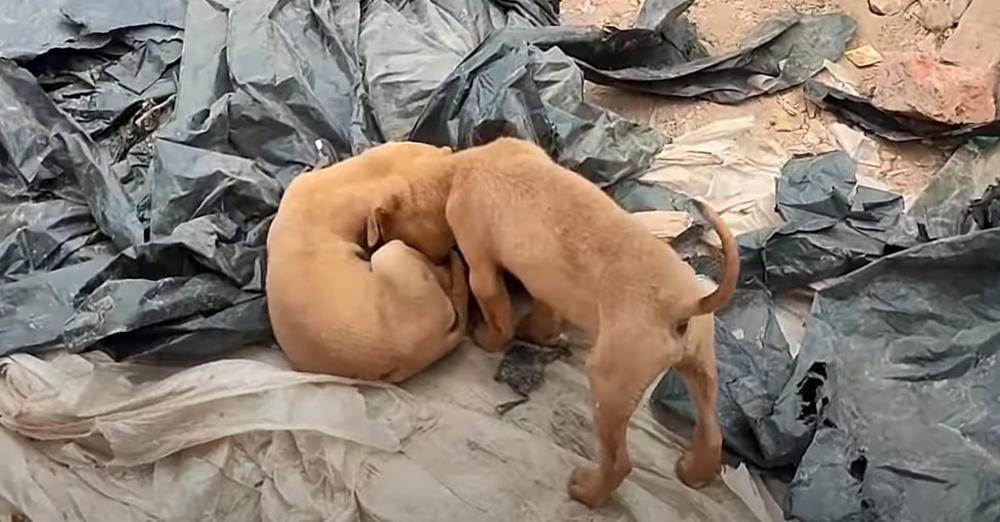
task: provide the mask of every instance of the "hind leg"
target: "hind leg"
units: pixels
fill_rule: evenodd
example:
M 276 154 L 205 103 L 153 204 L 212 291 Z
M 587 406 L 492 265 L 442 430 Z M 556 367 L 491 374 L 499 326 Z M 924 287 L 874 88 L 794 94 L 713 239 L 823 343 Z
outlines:
M 714 319 L 709 315 L 705 321 L 695 317 L 688 326 L 697 330 L 689 331 L 691 342 L 695 345 L 688 356 L 675 367 L 683 380 L 695 407 L 697 416 L 693 437 L 693 447 L 678 460 L 675 467 L 676 472 L 681 481 L 689 487 L 697 489 L 707 486 L 716 478 L 721 466 L 722 437 L 716 410 L 716 398 L 718 383 L 714 347 Z
M 581 467 L 574 470 L 570 483 L 570 493 L 573 498 L 593 508 L 605 504 L 631 471 L 632 466 L 627 446 L 627 428 L 629 420 L 647 388 L 660 373 L 680 358 L 679 346 L 671 346 L 662 342 L 663 337 L 651 329 L 629 327 L 633 322 L 615 330 L 601 328 L 589 364 L 589 375 L 595 429 L 599 445 L 599 467 Z

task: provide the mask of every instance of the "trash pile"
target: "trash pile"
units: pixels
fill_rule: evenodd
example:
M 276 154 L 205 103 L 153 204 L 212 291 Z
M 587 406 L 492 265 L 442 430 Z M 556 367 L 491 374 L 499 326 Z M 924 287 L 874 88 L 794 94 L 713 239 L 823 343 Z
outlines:
M 121 362 L 183 365 L 190 379 L 157 377 L 221 394 L 206 373 L 247 345 L 272 343 L 263 290 L 265 237 L 284 188 L 298 173 L 337 162 L 384 141 L 409 139 L 465 149 L 482 130 L 501 121 L 546 149 L 557 161 L 602 187 L 627 210 L 690 212 L 674 243 L 680 249 L 707 228 L 690 197 L 726 202 L 724 217 L 740 235 L 744 285 L 717 319 L 720 409 L 727 450 L 759 469 L 795 470 L 784 503 L 785 515 L 807 522 L 858 520 L 999 520 L 1000 508 L 996 402 L 999 290 L 995 276 L 1000 159 L 997 75 L 1000 15 L 988 0 L 974 0 L 948 23 L 957 26 L 939 55 L 883 56 L 874 48 L 851 48 L 857 24 L 845 14 L 782 14 L 765 20 L 733 50 L 711 55 L 684 14 L 694 0 L 647 0 L 630 28 L 561 26 L 558 0 L 417 0 L 403 1 L 213 0 L 43 0 L 0 4 L 0 357 L 8 396 L 0 395 L 1 448 L 69 469 L 99 483 L 92 466 L 141 465 L 150 481 L 168 454 L 127 439 L 129 414 L 170 426 L 170 411 L 126 399 L 142 394 L 170 404 L 169 386 L 144 388 L 96 352 Z M 466 501 L 497 496 L 441 477 L 445 469 L 465 469 L 486 454 L 517 463 L 550 453 L 552 471 L 587 453 L 566 427 L 589 432 L 575 417 L 587 413 L 580 378 L 562 361 L 534 363 L 580 391 L 580 400 L 551 433 L 531 401 L 505 414 L 539 417 L 524 433 L 497 419 L 477 425 L 486 439 L 496 429 L 528 456 L 450 434 L 470 459 L 441 469 L 420 493 L 453 514 L 388 502 L 390 492 L 409 488 L 392 476 L 429 477 L 442 454 L 422 426 L 428 410 L 466 427 L 454 402 L 432 400 L 426 379 L 398 393 L 323 378 L 314 382 L 340 386 L 345 416 L 330 421 L 291 412 L 283 429 L 311 429 L 390 453 L 414 437 L 406 458 L 372 457 L 384 483 L 355 478 L 363 460 L 348 448 L 277 434 L 267 443 L 299 448 L 303 474 L 337 454 L 339 472 L 317 481 L 354 496 L 346 505 L 322 504 L 350 521 L 362 512 L 381 520 L 485 520 L 514 508 L 500 503 L 482 507 Z M 678 141 L 586 101 L 583 80 L 636 92 L 733 104 L 803 84 L 806 97 L 847 124 L 837 136 L 844 151 L 716 162 L 721 149 L 699 144 L 724 142 L 753 122 L 724 122 Z M 909 209 L 901 195 L 865 184 L 866 137 L 859 130 L 892 141 L 967 139 Z M 656 480 L 623 488 L 625 509 L 606 516 L 661 521 L 672 499 L 691 494 L 706 520 L 764 520 L 764 507 L 744 510 Z M 250 420 L 207 435 L 173 433 L 179 455 L 221 437 L 233 437 L 212 462 L 248 469 L 218 456 L 238 452 L 260 467 L 244 484 L 281 482 L 254 430 L 282 430 L 282 424 Z M 817 291 L 796 358 L 778 318 L 780 294 L 803 287 Z M 247 363 L 232 367 L 253 377 L 257 391 L 320 403 L 300 377 Z M 241 520 L 289 510 L 299 493 L 269 491 L 252 514 L 235 508 L 245 501 L 241 484 L 227 506 L 191 503 Z M 846 51 L 851 61 L 881 68 L 873 91 L 819 79 Z M 52 489 L 25 466 L 0 486 L 0 509 L 45 505 L 36 496 L 4 497 L 18 488 Z M 653 403 L 690 416 L 691 409 L 679 380 L 669 373 L 653 392 Z M 98 433 L 114 451 L 132 447 L 132 460 L 50 444 L 38 449 L 11 435 L 85 445 Z M 390 434 L 373 425 L 351 425 L 350 414 L 372 411 L 401 419 Z M 101 374 L 109 377 L 119 409 L 96 405 Z M 563 507 L 537 499 L 539 520 L 573 519 Z M 710 183 L 675 176 L 699 163 L 719 176 Z M 74 518 L 91 519 L 111 505 L 76 503 Z M 48 409 L 10 398 L 46 391 Z M 196 402 L 176 400 L 177 409 L 205 424 Z M 463 349 L 449 365 L 492 362 Z M 214 408 L 256 400 L 212 396 Z M 61 396 L 59 378 L 87 401 Z M 556 480 L 539 468 L 528 483 Z M 192 479 L 173 468 L 168 484 Z M 871 1 L 886 13 L 907 8 Z M 141 499 L 156 488 L 137 488 L 130 498 Z M 40 419 L 36 425 L 17 417 L 31 411 Z M 494 460 L 483 467 L 498 475 L 504 468 Z M 197 518 L 178 503 L 174 516 Z M 431 377 L 462 375 L 452 366 Z M 35 357 L 58 354 L 50 367 Z M 523 478 L 488 482 L 495 488 Z

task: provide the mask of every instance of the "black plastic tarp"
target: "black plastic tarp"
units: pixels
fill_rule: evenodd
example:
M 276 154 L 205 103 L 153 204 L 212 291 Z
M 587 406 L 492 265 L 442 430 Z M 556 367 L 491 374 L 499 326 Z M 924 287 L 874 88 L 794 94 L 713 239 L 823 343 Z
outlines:
M 924 229 L 942 233 L 938 241 L 918 244 L 916 231 L 898 196 L 856 185 L 853 162 L 842 152 L 796 157 L 787 163 L 777 184 L 777 205 L 791 237 L 774 243 L 767 239 L 745 253 L 743 277 L 751 280 L 716 318 L 716 348 L 719 376 L 718 409 L 727 450 L 762 468 L 796 468 L 785 502 L 785 515 L 804 522 L 893 521 L 991 521 L 1000 519 L 1000 468 L 995 457 L 1000 451 L 1000 410 L 996 402 L 1000 340 L 999 230 L 968 233 L 997 226 L 1000 192 L 996 184 L 982 188 L 997 162 L 993 142 L 961 148 L 923 196 L 923 211 L 915 212 Z M 760 280 L 780 289 L 795 287 L 847 273 L 825 283 L 816 296 L 797 359 L 792 363 L 774 315 L 776 308 Z M 693 411 L 685 389 L 677 377 L 668 373 L 653 392 L 653 403 L 692 419 Z M 741 239 L 775 238 L 774 230 Z
M 970 207 L 971 201 L 988 192 L 988 187 L 1000 179 L 1000 142 L 992 138 L 981 138 L 960 146 L 947 162 L 930 180 L 927 187 L 914 202 L 907 214 L 916 220 L 922 238 L 927 240 L 949 237 L 991 227 L 977 222 Z
M 802 83 L 823 69 L 825 60 L 838 60 L 854 36 L 857 24 L 849 17 L 839 13 L 816 15 L 785 13 L 769 18 L 743 39 L 736 49 L 713 57 L 702 47 L 692 26 L 679 17 L 692 2 L 688 0 L 655 0 L 646 3 L 633 28 L 550 27 L 526 32 L 510 31 L 506 37 L 526 40 L 542 48 L 557 46 L 575 59 L 589 81 L 630 90 L 668 96 L 705 98 L 720 103 L 737 103 L 751 97 L 780 91 Z
M 889 256 L 847 276 L 818 293 L 789 389 L 806 378 L 806 372 L 821 368 L 826 380 L 814 389 L 818 414 L 814 417 L 815 435 L 800 463 L 786 499 L 786 514 L 811 522 L 841 522 L 867 520 L 922 522 L 958 521 L 985 522 L 1000 520 L 1000 447 L 997 384 L 1000 380 L 1000 230 L 988 230 L 929 243 Z
M 795 156 L 785 164 L 776 183 L 776 210 L 785 222 L 781 225 L 745 234 L 737 238 L 741 248 L 741 274 L 744 279 L 754 278 L 766 284 L 769 288 L 781 290 L 799 287 L 844 274 L 887 254 L 917 244 L 917 234 L 915 224 L 903 214 L 904 206 L 902 196 L 859 184 L 856 178 L 856 164 L 845 152 L 837 151 L 818 155 Z
M 778 291 L 798 288 L 849 272 L 917 242 L 916 229 L 903 213 L 903 199 L 895 194 L 857 184 L 855 162 L 845 153 L 839 151 L 816 155 L 795 156 L 784 165 L 776 184 L 776 209 L 786 223 L 737 237 L 741 250 L 741 278 L 746 282 L 716 319 L 716 348 L 719 376 L 718 408 L 727 449 L 761 468 L 777 468 L 795 465 L 810 441 L 815 387 L 824 377 L 820 372 L 799 379 L 798 386 L 786 389 L 792 366 L 788 344 L 775 318 L 777 308 L 768 289 Z M 691 419 L 694 411 L 680 378 L 668 373 L 653 392 L 653 403 Z

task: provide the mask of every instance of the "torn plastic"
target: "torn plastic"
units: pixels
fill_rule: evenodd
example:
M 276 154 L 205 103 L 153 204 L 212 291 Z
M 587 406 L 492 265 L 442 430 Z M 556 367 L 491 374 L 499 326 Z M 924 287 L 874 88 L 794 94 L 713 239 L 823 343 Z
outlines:
M 991 143 L 982 143 L 972 141 L 959 148 L 942 168 L 932 177 L 926 189 L 914 202 L 907 214 L 916 220 L 921 236 L 926 240 L 939 239 L 963 234 L 985 228 L 971 219 L 969 202 L 985 193 L 988 186 L 1000 177 L 1000 143 L 991 139 Z
M 903 214 L 904 206 L 902 197 L 887 191 L 859 185 L 855 176 L 856 164 L 845 152 L 837 151 L 814 156 L 797 156 L 786 162 L 776 188 L 776 209 L 785 222 L 778 226 L 741 235 L 737 239 L 741 249 L 741 278 L 747 279 L 755 278 L 773 289 L 787 289 L 805 286 L 829 278 L 845 274 L 889 253 L 913 246 L 917 241 L 916 226 Z
M 753 116 L 716 121 L 673 139 L 655 158 L 652 168 L 641 176 L 640 180 L 658 184 L 691 197 L 699 198 L 709 203 L 735 235 L 782 223 L 775 210 L 774 193 L 776 180 L 789 156 L 777 143 L 751 135 L 749 131 L 755 126 Z
M 990 230 L 931 242 L 887 257 L 848 275 L 818 293 L 794 373 L 783 396 L 794 394 L 794 388 L 822 368 L 823 378 L 812 387 L 810 416 L 816 433 L 800 463 L 785 502 L 786 516 L 814 522 L 844 522 L 856 520 L 904 520 L 918 522 L 947 520 L 985 522 L 1000 519 L 1000 469 L 993 458 L 1000 450 L 995 434 L 1000 418 L 994 385 L 1000 380 L 1000 280 L 995 275 L 1000 258 L 1000 230 Z
M 132 1 L 128 0 L 39 0 L 28 2 L 3 2 L 0 6 L 0 57 L 21 61 L 32 60 L 53 50 L 79 50 L 103 48 L 113 40 L 112 32 L 130 28 L 132 34 L 124 37 L 142 40 L 159 38 L 165 33 L 176 33 L 176 28 L 183 28 L 187 0 Z
M 804 90 L 806 98 L 836 115 L 840 118 L 867 131 L 894 142 L 918 141 L 928 139 L 952 137 L 967 138 L 975 136 L 1000 136 L 1000 120 L 984 124 L 968 125 L 946 124 L 904 114 L 887 111 L 876 107 L 870 99 L 842 91 L 814 80 L 805 81 Z

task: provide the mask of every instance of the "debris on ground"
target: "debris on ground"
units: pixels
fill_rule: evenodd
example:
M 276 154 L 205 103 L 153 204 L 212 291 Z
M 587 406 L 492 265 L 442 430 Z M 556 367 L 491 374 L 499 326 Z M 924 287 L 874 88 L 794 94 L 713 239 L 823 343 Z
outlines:
M 950 28 L 956 23 L 957 19 L 953 15 L 952 9 L 948 2 L 944 0 L 919 0 L 920 6 L 920 20 L 922 25 L 928 30 L 934 32 L 941 33 Z
M 872 12 L 882 15 L 895 15 L 904 11 L 918 0 L 868 0 Z
M 984 193 L 989 193 L 989 187 L 1000 175 L 1000 142 L 993 140 L 983 144 L 971 142 L 959 148 L 914 202 L 908 212 L 916 221 L 923 240 L 939 239 L 961 235 L 984 228 L 970 219 L 970 202 Z
M 856 23 L 848 16 L 839 13 L 808 15 L 785 13 L 766 20 L 744 38 L 736 50 L 711 57 L 700 45 L 692 46 L 687 42 L 697 41 L 697 33 L 687 26 L 678 25 L 676 19 L 692 1 L 656 0 L 647 3 L 640 15 L 635 28 L 623 30 L 608 28 L 603 30 L 562 28 L 550 31 L 556 39 L 565 32 L 566 52 L 577 60 L 589 81 L 645 93 L 682 97 L 697 97 L 721 103 L 737 103 L 751 97 L 778 92 L 801 83 L 821 70 L 825 60 L 837 60 L 842 56 L 849 41 L 855 37 Z M 680 6 L 665 12 L 656 10 L 664 3 Z M 532 40 L 537 45 L 544 45 L 544 31 L 541 39 Z M 608 59 L 617 54 L 625 61 Z
M 881 63 L 883 58 L 876 48 L 870 44 L 851 49 L 845 52 L 845 56 L 851 63 L 860 68 L 869 67 Z
M 522 398 L 503 403 L 496 407 L 497 413 L 502 416 L 515 407 L 527 402 L 532 392 L 536 390 L 544 381 L 545 367 L 551 363 L 562 358 L 567 358 L 571 355 L 568 346 L 546 347 L 534 345 L 521 340 L 514 340 L 505 350 L 494 376 L 494 381 L 506 384 Z
M 903 216 L 903 201 L 900 195 L 857 184 L 855 163 L 846 152 L 837 151 L 815 156 L 795 156 L 784 166 L 776 188 L 776 207 L 784 222 L 771 228 L 756 231 L 736 237 L 741 246 L 741 277 L 745 279 L 755 278 L 774 290 L 803 287 L 822 280 L 842 275 L 890 253 L 916 244 L 916 227 Z

